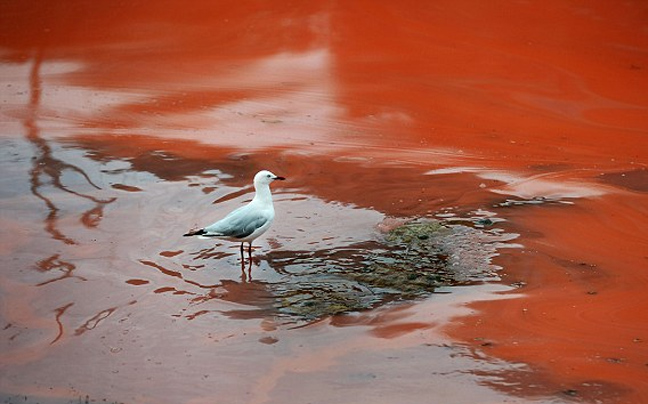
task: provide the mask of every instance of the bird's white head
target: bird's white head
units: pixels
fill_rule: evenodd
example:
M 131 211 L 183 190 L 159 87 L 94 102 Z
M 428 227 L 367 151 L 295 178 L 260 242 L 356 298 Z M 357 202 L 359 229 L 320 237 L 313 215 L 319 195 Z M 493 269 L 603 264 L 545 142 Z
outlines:
M 269 184 L 275 180 L 285 180 L 285 178 L 283 177 L 278 176 L 267 170 L 262 170 L 257 173 L 254 178 L 254 184 L 257 185 L 267 185 Z

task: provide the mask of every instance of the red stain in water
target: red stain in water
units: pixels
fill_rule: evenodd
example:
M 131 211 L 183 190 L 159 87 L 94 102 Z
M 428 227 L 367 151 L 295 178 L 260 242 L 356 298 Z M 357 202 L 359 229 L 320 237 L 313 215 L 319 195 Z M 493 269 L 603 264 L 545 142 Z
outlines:
M 42 289 L 72 282 L 92 283 L 79 274 L 81 261 L 89 266 L 98 247 L 87 241 L 86 231 L 99 228 L 115 200 L 71 191 L 65 180 L 76 175 L 88 189 L 100 188 L 79 168 L 56 157 L 43 137 L 48 133 L 71 136 L 69 143 L 105 159 L 130 163 L 132 170 L 153 171 L 158 178 L 174 181 L 214 168 L 214 161 L 239 174 L 227 184 L 244 188 L 256 168 L 277 166 L 296 190 L 324 199 L 377 210 L 391 216 L 411 216 L 451 207 L 468 209 L 488 208 L 503 198 L 555 195 L 574 204 L 502 208 L 506 229 L 520 234 L 521 249 L 504 251 L 497 259 L 504 283 L 521 286 L 511 299 L 471 302 L 475 313 L 457 318 L 443 329 L 453 340 L 470 347 L 472 353 L 528 365 L 532 372 L 502 371 L 490 387 L 521 397 L 553 396 L 590 401 L 635 403 L 648 402 L 648 302 L 644 296 L 648 281 L 648 198 L 646 194 L 648 155 L 647 5 L 642 2 L 486 2 L 468 1 L 394 2 L 383 1 L 266 3 L 214 2 L 124 2 L 3 2 L 0 6 L 1 59 L 7 64 L 33 64 L 27 75 L 31 83 L 26 107 L 23 91 L 5 87 L 2 137 L 12 137 L 15 122 L 41 156 L 30 177 L 30 189 L 50 213 L 42 220 L 45 234 L 89 259 L 68 260 L 55 252 L 38 262 L 38 271 L 55 275 L 34 282 Z M 64 349 L 71 337 L 87 337 L 104 322 L 129 322 L 130 317 L 109 301 L 94 300 L 91 316 L 79 317 L 80 304 L 61 301 L 47 314 L 33 308 L 34 292 L 20 283 L 5 281 L 2 312 L 9 363 L 47 362 L 47 350 L 33 342 L 15 349 L 21 332 L 14 323 L 46 334 L 55 349 Z M 185 274 L 145 257 L 137 261 L 152 281 L 127 276 L 129 286 L 155 284 L 154 295 L 196 294 L 152 280 L 170 278 L 210 291 L 194 305 L 218 298 L 236 305 L 251 300 L 267 314 L 269 296 L 262 284 L 229 282 L 220 291 L 186 279 Z M 400 322 L 402 314 L 374 325 L 374 337 L 348 349 L 381 350 L 385 341 L 419 333 L 422 343 L 435 323 L 415 320 Z M 65 195 L 89 202 L 80 220 L 84 227 L 70 237 L 59 229 L 65 217 L 49 196 L 45 182 Z M 7 256 L 40 239 L 16 220 L 3 217 L 2 253 Z M 260 385 L 260 393 L 281 395 L 279 376 L 295 373 L 289 362 L 281 362 Z M 335 368 L 332 349 L 296 359 L 307 369 Z M 229 325 L 207 326 L 210 341 L 227 341 L 242 331 Z M 262 349 L 291 345 L 288 334 L 255 338 Z M 240 162 L 249 156 L 237 149 L 255 141 L 264 145 L 249 167 Z M 120 183 L 111 186 L 121 195 L 140 195 L 149 189 Z M 77 101 L 77 89 L 89 90 L 98 107 Z M 206 308 L 187 314 L 193 325 L 210 316 Z M 229 320 L 255 317 L 253 312 L 231 309 Z M 177 246 L 165 245 L 160 257 L 176 258 Z M 21 380 L 16 385 L 39 394 L 52 394 Z M 175 154 L 181 164 L 151 155 L 159 151 Z M 256 361 L 233 370 L 243 375 L 256 369 Z M 425 175 L 435 168 L 455 168 L 449 174 Z M 352 320 L 341 317 L 325 326 L 341 327 Z M 88 286 L 87 296 L 100 296 L 103 289 Z M 289 154 L 304 147 L 311 153 L 305 158 Z M 98 350 L 121 351 L 97 342 Z M 49 87 L 67 91 L 58 98 Z M 302 91 L 309 97 L 291 98 Z

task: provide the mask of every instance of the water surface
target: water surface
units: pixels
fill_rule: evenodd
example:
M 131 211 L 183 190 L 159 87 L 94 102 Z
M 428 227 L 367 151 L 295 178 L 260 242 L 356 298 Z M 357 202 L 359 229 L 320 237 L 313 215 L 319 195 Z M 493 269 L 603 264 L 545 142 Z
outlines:
M 511 1 L 486 7 L 481 2 L 435 2 L 429 5 L 376 2 L 285 4 L 203 2 L 150 4 L 76 1 L 69 4 L 6 2 L 0 6 L 1 154 L 0 396 L 7 402 L 67 403 L 74 402 L 208 403 L 399 402 L 487 403 L 566 402 L 639 403 L 648 400 L 647 211 L 646 143 L 648 102 L 646 6 L 638 2 L 574 4 L 556 1 L 537 5 Z M 362 267 L 386 231 L 414 218 L 438 219 L 456 232 L 436 243 L 448 253 L 448 262 L 474 276 L 414 297 L 368 293 L 367 286 L 331 276 L 336 269 Z M 262 167 L 289 178 L 274 188 L 277 220 L 270 232 L 256 243 L 252 268 L 241 270 L 237 245 L 182 238 L 187 229 L 214 221 L 251 198 L 250 178 Z M 363 305 L 339 314 L 309 316 L 281 305 L 285 296 L 326 303 L 332 290 L 356 293 Z

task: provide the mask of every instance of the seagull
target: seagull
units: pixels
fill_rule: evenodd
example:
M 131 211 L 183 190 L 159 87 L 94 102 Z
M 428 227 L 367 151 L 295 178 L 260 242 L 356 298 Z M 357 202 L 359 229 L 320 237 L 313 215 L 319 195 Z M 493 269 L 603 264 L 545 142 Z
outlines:
M 244 243 L 248 242 L 248 253 L 251 264 L 252 252 L 252 242 L 267 231 L 271 225 L 275 215 L 269 184 L 276 180 L 285 180 L 285 178 L 278 176 L 267 170 L 261 170 L 254 177 L 255 195 L 251 202 L 233 211 L 222 219 L 206 227 L 187 232 L 184 236 L 198 236 L 202 238 L 216 238 L 240 243 L 241 258 L 244 262 Z

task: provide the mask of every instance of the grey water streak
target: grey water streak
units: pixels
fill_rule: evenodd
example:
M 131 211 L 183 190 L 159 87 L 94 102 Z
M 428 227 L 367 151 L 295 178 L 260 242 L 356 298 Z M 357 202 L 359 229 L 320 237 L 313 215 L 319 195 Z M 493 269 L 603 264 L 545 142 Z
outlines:
M 56 337 L 50 342 L 50 346 L 54 344 L 60 340 L 64 334 L 64 327 L 61 318 L 65 313 L 68 309 L 74 305 L 72 302 L 60 307 L 55 310 L 56 315 L 55 318 L 57 324 L 58 330 Z
M 56 157 L 53 149 L 49 142 L 43 137 L 38 123 L 43 90 L 42 86 L 41 71 L 44 60 L 44 47 L 36 48 L 29 75 L 29 87 L 30 91 L 29 102 L 23 122 L 27 142 L 33 146 L 34 154 L 29 171 L 29 188 L 32 195 L 44 203 L 47 213 L 44 220 L 44 230 L 52 239 L 72 247 L 80 244 L 74 237 L 62 230 L 60 223 L 60 213 L 62 209 L 47 193 L 46 188 L 51 187 L 57 190 L 92 202 L 94 206 L 80 214 L 80 221 L 86 228 L 94 228 L 98 226 L 103 215 L 103 210 L 106 205 L 114 202 L 117 198 L 101 199 L 90 194 L 75 190 L 64 184 L 63 179 L 65 172 L 71 172 L 83 178 L 90 187 L 97 190 L 102 189 L 94 183 L 88 174 L 78 166 Z M 64 257 L 62 253 L 56 253 L 45 257 L 35 262 L 34 266 L 39 272 L 47 273 L 58 271 L 61 275 L 36 284 L 35 287 L 43 287 L 62 280 L 73 278 L 83 281 L 88 281 L 85 277 L 74 274 L 77 266 Z M 65 328 L 62 319 L 68 309 L 73 306 L 75 302 L 70 302 L 54 310 L 54 318 L 57 328 L 57 333 L 50 345 L 57 343 L 65 335 Z
M 103 200 L 91 195 L 74 190 L 63 184 L 62 177 L 66 169 L 83 177 L 88 185 L 98 190 L 102 189 L 93 182 L 87 173 L 76 165 L 64 161 L 54 156 L 51 146 L 41 135 L 41 131 L 38 125 L 39 110 L 42 94 L 42 88 L 40 74 L 42 64 L 44 60 L 43 49 L 39 47 L 36 51 L 30 72 L 29 79 L 30 95 L 28 112 L 23 123 L 26 131 L 26 139 L 34 146 L 35 154 L 29 174 L 30 182 L 30 191 L 37 198 L 44 202 L 48 212 L 45 222 L 45 229 L 54 239 L 69 245 L 79 244 L 73 238 L 60 230 L 58 222 L 60 209 L 42 190 L 45 186 L 50 185 L 61 191 L 94 202 L 95 206 L 82 214 L 81 219 L 82 223 L 88 227 L 96 227 L 102 214 L 104 206 L 115 201 L 116 197 Z M 44 181 L 43 177 L 50 179 Z
M 55 254 L 38 262 L 36 267 L 43 272 L 48 272 L 53 270 L 57 270 L 63 273 L 58 277 L 50 279 L 37 284 L 36 286 L 43 286 L 67 278 L 76 278 L 83 281 L 87 281 L 88 280 L 84 277 L 72 274 L 76 268 L 76 265 L 60 259 L 60 254 Z

